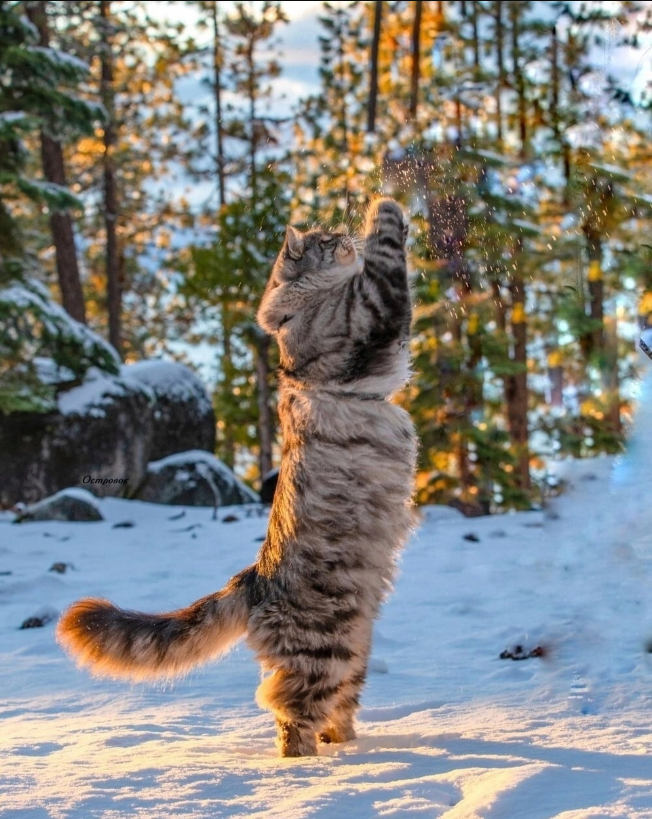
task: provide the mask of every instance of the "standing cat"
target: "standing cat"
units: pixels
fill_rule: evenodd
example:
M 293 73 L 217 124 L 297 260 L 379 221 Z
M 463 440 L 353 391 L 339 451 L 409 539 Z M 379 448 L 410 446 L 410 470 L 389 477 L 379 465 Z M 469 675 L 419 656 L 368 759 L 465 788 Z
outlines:
M 281 353 L 279 409 L 283 433 L 282 463 L 267 534 L 255 564 L 235 576 L 224 589 L 175 612 L 151 615 L 119 609 L 104 599 L 79 600 L 64 613 L 58 627 L 58 639 L 81 663 L 100 675 L 140 679 L 177 675 L 225 651 L 244 635 L 260 661 L 265 675 L 256 695 L 259 704 L 275 713 L 282 756 L 315 755 L 317 742 L 340 742 L 355 738 L 353 722 L 367 670 L 374 620 L 393 580 L 396 555 L 407 539 L 413 520 L 411 502 L 416 446 L 414 430 L 407 412 L 385 400 L 409 378 L 408 341 L 411 313 L 404 247 L 405 231 L 401 209 L 390 199 L 375 201 L 367 217 L 363 265 L 349 236 L 314 230 L 303 234 L 289 227 L 257 315 L 262 328 L 278 338 Z

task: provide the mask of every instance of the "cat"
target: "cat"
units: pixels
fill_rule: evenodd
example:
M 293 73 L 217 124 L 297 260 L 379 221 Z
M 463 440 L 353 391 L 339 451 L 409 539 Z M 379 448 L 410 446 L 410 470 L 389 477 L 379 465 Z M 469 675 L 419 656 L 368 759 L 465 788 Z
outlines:
M 415 430 L 406 411 L 386 400 L 409 379 L 409 339 L 411 308 L 405 253 L 406 228 L 400 207 L 385 197 L 370 205 L 365 228 L 363 260 L 350 236 L 315 229 L 304 233 L 289 227 L 256 316 L 263 330 L 277 337 L 280 350 L 279 412 L 283 436 L 282 460 L 266 538 L 255 563 L 231 579 L 225 588 L 177 611 L 153 615 L 124 610 L 101 598 L 77 601 L 62 615 L 57 632 L 58 640 L 81 664 L 97 674 L 138 680 L 178 675 L 223 653 L 243 636 L 256 653 L 264 672 L 256 701 L 275 715 L 281 755 L 293 757 L 317 754 L 317 742 L 343 742 L 355 738 L 354 720 L 367 672 L 374 618 L 391 587 L 398 553 L 415 523 L 412 502 L 416 449 Z

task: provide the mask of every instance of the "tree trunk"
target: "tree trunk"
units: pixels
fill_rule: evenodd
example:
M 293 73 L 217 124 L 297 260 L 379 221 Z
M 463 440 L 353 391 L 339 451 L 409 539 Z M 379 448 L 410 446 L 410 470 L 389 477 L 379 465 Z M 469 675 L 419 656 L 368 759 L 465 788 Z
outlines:
M 375 0 L 374 5 L 374 26 L 371 53 L 370 78 L 370 86 L 368 108 L 367 133 L 375 133 L 375 126 L 377 106 L 378 84 L 378 64 L 380 37 L 383 6 L 382 0 Z
M 110 35 L 111 17 L 111 0 L 100 0 L 100 9 L 101 23 L 99 27 L 100 41 L 101 76 L 101 98 L 107 113 L 107 119 L 104 126 L 103 178 L 104 182 L 104 216 L 106 235 L 106 260 L 107 302 L 109 326 L 109 341 L 121 357 L 123 356 L 122 321 L 122 284 L 120 274 L 119 252 L 117 234 L 118 200 L 115 161 L 114 154 L 116 142 L 114 73 L 112 48 Z
M 588 286 L 590 316 L 594 323 L 585 347 L 590 355 L 597 355 L 601 376 L 601 383 L 606 397 L 607 415 L 611 429 L 617 434 L 621 433 L 617 337 L 616 319 L 604 316 L 604 281 L 602 268 L 603 254 L 603 243 L 601 233 L 593 227 L 585 225 L 584 230 L 587 243 L 587 253 L 589 261 Z
M 421 31 L 422 9 L 422 0 L 416 0 L 415 7 L 415 13 L 412 32 L 412 55 L 411 78 L 410 103 L 410 118 L 414 121 L 416 117 L 418 102 L 418 95 L 420 75 L 420 47 Z
M 620 415 L 620 389 L 617 320 L 615 316 L 607 316 L 604 321 L 605 351 L 605 365 L 603 373 L 603 383 L 607 399 L 607 416 L 610 427 L 616 435 L 621 435 L 622 427 Z
M 519 26 L 519 4 L 512 1 L 509 5 L 511 29 L 512 49 L 512 70 L 517 94 L 520 149 L 519 154 L 523 161 L 527 155 L 527 118 L 524 74 L 520 65 Z
M 495 0 L 494 5 L 495 22 L 496 50 L 498 73 L 497 85 L 495 94 L 496 108 L 496 138 L 500 149 L 502 149 L 503 136 L 502 121 L 502 90 L 504 86 L 505 76 L 503 50 L 503 31 L 502 4 L 501 0 Z
M 473 63 L 476 74 L 479 72 L 480 66 L 480 44 L 478 24 L 478 0 L 472 0 L 471 5 L 472 41 L 473 39 Z
M 459 93 L 455 96 L 455 120 L 457 136 L 455 142 L 457 148 L 461 149 L 463 145 L 463 128 L 464 130 L 463 113 L 461 99 Z
M 252 37 L 248 43 L 247 52 L 248 88 L 250 130 L 249 157 L 250 165 L 250 182 L 251 202 L 256 201 L 257 189 L 257 169 L 256 165 L 258 137 L 256 126 L 257 122 L 256 111 L 257 92 L 256 85 L 256 70 L 254 54 L 255 45 L 255 41 Z
M 494 306 L 494 316 L 498 330 L 502 332 L 506 332 L 506 310 L 501 291 L 501 278 L 497 275 L 500 272 L 496 270 L 492 273 L 491 278 L 492 302 Z
M 85 305 L 76 251 L 72 218 L 68 211 L 51 212 L 49 220 L 55 251 L 57 276 L 63 307 L 73 318 L 82 323 L 86 323 Z M 42 163 L 44 177 L 48 181 L 67 188 L 64 158 L 61 143 L 53 139 L 42 130 L 40 134 Z M 47 48 L 50 42 L 47 15 L 47 3 L 43 0 L 26 3 L 26 13 L 29 20 L 38 29 L 40 45 Z
M 213 40 L 214 97 L 215 101 L 216 154 L 216 171 L 218 186 L 218 198 L 220 207 L 224 206 L 226 202 L 225 179 L 225 163 L 223 141 L 222 102 L 221 67 L 222 69 L 221 43 L 218 14 L 218 4 L 215 0 L 212 4 Z
M 221 311 L 223 355 L 220 365 L 224 378 L 227 391 L 232 392 L 235 370 L 232 347 L 232 330 L 229 312 L 229 301 L 226 297 L 221 304 Z M 221 455 L 224 462 L 229 468 L 233 469 L 235 465 L 235 442 L 230 418 L 224 428 L 224 437 Z
M 590 353 L 597 353 L 601 358 L 604 353 L 604 284 L 602 268 L 602 237 L 589 226 L 585 226 L 584 231 L 587 243 L 587 253 L 589 262 L 588 279 L 589 306 L 591 319 L 596 323 L 590 334 Z
M 338 38 L 337 63 L 335 70 L 339 80 L 340 98 L 339 120 L 338 124 L 341 132 L 341 156 L 349 156 L 349 135 L 348 114 L 345 91 L 346 83 L 346 46 L 343 31 L 340 30 Z M 345 203 L 344 216 L 347 222 L 351 214 L 353 203 L 350 189 L 348 176 L 345 175 L 343 195 Z M 373 113 L 375 126 L 375 107 L 376 103 L 374 98 L 374 109 Z M 371 113 L 371 97 L 369 103 L 369 116 Z M 376 77 L 377 75 L 377 59 L 376 61 Z M 373 59 L 372 61 L 372 73 L 373 71 Z
M 505 391 L 508 427 L 511 441 L 517 460 L 517 483 L 521 489 L 528 490 L 531 486 L 529 467 L 529 446 L 527 364 L 527 325 L 525 309 L 525 282 L 519 270 L 522 241 L 517 240 L 514 253 L 515 272 L 510 286 L 512 297 L 511 330 L 513 342 L 512 363 L 517 366 L 518 370 L 505 378 Z
M 471 273 L 464 255 L 468 243 L 469 225 L 467 202 L 461 194 L 442 195 L 431 191 L 428 200 L 429 242 L 436 257 L 447 262 L 442 270 L 443 282 L 442 289 L 447 292 L 452 284 L 456 292 L 457 298 L 446 325 L 455 343 L 462 349 L 464 344 L 463 320 L 472 291 Z M 452 399 L 451 420 L 457 431 L 453 434 L 455 439 L 454 452 L 462 497 L 467 501 L 473 484 L 473 476 L 470 468 L 468 442 L 471 414 L 482 402 L 481 386 L 476 371 L 476 366 L 479 361 L 477 354 L 479 340 L 472 331 L 469 335 L 469 353 L 465 360 L 447 357 L 442 346 L 439 361 L 442 373 L 448 372 L 453 393 L 462 379 L 466 387 Z
M 274 433 L 274 426 L 273 417 L 270 405 L 270 391 L 269 387 L 270 367 L 269 363 L 270 337 L 262 334 L 257 341 L 257 386 L 259 438 L 260 445 L 259 462 L 261 481 L 272 468 L 272 452 Z

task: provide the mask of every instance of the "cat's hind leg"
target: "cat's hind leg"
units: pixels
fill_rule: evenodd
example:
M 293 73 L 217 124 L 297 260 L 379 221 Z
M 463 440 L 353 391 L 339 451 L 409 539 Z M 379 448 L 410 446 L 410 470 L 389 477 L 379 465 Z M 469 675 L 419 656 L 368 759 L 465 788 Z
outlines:
M 319 731 L 319 740 L 324 743 L 340 743 L 350 741 L 356 738 L 356 734 L 354 726 L 354 719 L 360 705 L 360 693 L 366 678 L 366 668 L 362 671 L 357 673 L 343 684 L 336 698 L 332 709 L 327 718 L 326 725 Z
M 256 698 L 260 706 L 272 711 L 275 715 L 278 735 L 277 742 L 281 755 L 285 757 L 292 757 L 317 755 L 317 732 L 326 723 L 326 715 L 333 710 L 333 699 L 340 686 L 331 684 L 326 676 L 318 676 L 314 674 L 305 674 L 280 668 L 264 679 L 258 689 Z

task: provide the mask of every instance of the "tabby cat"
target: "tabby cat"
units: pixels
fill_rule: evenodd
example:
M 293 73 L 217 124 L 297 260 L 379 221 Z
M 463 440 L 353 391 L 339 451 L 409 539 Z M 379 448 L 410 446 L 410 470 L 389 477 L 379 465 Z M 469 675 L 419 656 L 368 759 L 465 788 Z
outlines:
M 282 756 L 315 755 L 318 742 L 343 742 L 354 738 L 354 719 L 367 670 L 374 620 L 393 579 L 396 556 L 413 526 L 412 495 L 416 446 L 414 429 L 407 413 L 386 399 L 409 378 L 408 342 L 411 314 L 404 245 L 406 232 L 400 207 L 388 198 L 373 203 L 367 217 L 362 263 L 349 236 L 317 230 L 301 233 L 290 226 L 257 314 L 261 327 L 277 337 L 281 353 L 279 409 L 283 433 L 282 463 L 266 539 L 254 564 L 231 579 L 224 589 L 175 612 L 151 615 L 120 609 L 104 599 L 84 599 L 70 606 L 57 626 L 60 643 L 95 674 L 139 680 L 178 675 L 225 652 L 234 642 L 245 636 L 261 663 L 264 674 L 256 700 L 275 715 Z

